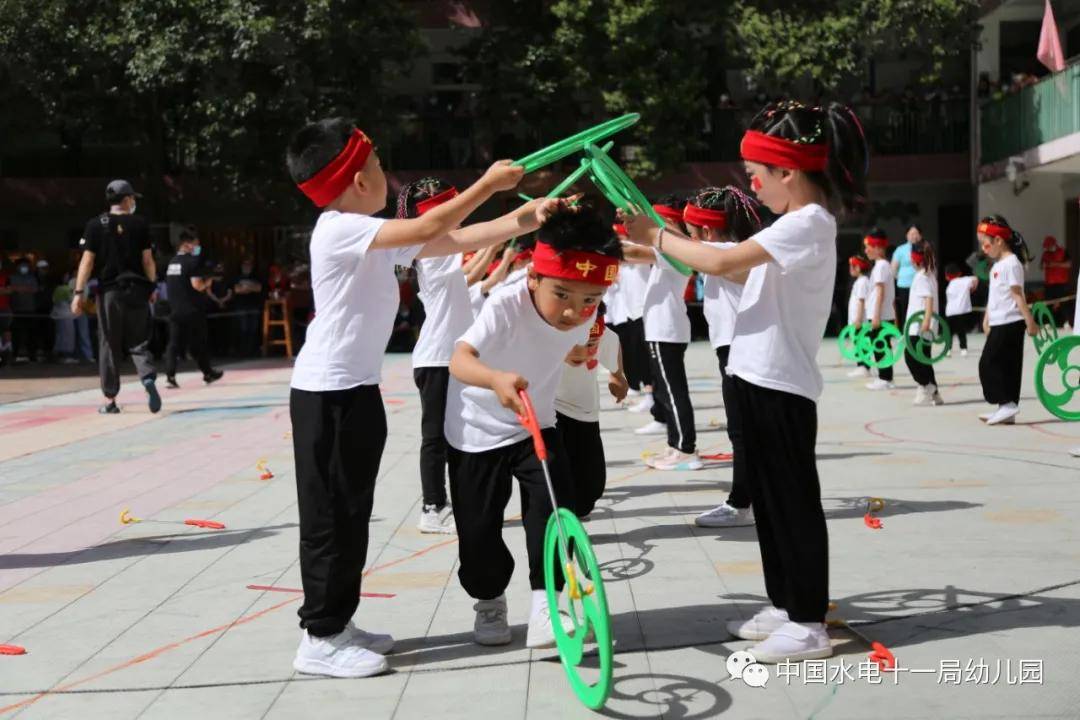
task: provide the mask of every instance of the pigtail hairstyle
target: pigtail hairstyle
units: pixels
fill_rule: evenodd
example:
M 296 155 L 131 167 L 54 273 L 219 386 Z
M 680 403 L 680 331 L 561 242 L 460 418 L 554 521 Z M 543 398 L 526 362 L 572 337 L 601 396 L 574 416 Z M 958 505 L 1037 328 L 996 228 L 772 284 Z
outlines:
M 1004 217 L 1000 215 L 994 214 L 982 218 L 979 224 L 987 223 L 1002 226 L 1007 228 L 1011 231 L 1011 235 L 1006 241 L 1007 246 L 1017 257 L 1023 266 L 1029 264 L 1031 260 L 1031 254 L 1023 237 L 1016 229 L 1012 227 Z
M 751 121 L 748 129 L 797 143 L 811 145 L 828 144 L 828 161 L 824 171 L 803 171 L 811 182 L 823 190 L 834 210 L 850 214 L 860 212 L 867 203 L 867 177 L 869 166 L 869 152 L 861 123 L 851 109 L 840 103 L 831 103 L 826 107 L 809 107 L 791 100 L 768 104 Z
M 401 219 L 418 217 L 417 203 L 435 196 L 452 188 L 452 185 L 438 178 L 432 177 L 425 177 L 418 180 L 405 184 L 398 193 L 396 211 L 396 218 Z
M 725 212 L 727 220 L 727 227 L 725 231 L 735 242 L 740 242 L 754 235 L 761 230 L 763 224 L 760 213 L 761 209 L 760 203 L 735 186 L 730 185 L 722 187 L 705 187 L 692 196 L 690 202 L 700 208 Z

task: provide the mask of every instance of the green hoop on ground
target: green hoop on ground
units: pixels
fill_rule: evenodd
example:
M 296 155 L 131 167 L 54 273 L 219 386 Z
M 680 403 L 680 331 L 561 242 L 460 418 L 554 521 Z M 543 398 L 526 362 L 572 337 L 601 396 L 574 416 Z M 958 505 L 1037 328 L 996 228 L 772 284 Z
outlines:
M 646 214 L 661 228 L 665 225 L 663 218 L 659 215 L 645 196 L 625 173 L 604 151 L 591 143 L 586 143 L 585 152 L 592 157 L 590 178 L 606 198 L 619 209 L 627 213 L 636 212 Z M 683 263 L 665 254 L 664 258 L 680 273 L 687 276 L 692 274 L 692 269 Z
M 606 138 L 638 122 L 641 114 L 635 113 L 630 113 L 599 124 L 514 161 L 514 164 L 522 166 L 527 174 L 583 150 L 586 143 L 593 143 Z
M 841 356 L 850 361 L 863 362 L 862 357 L 859 353 L 857 344 L 860 337 L 871 329 L 870 323 L 863 323 L 858 329 L 853 323 L 844 327 L 839 334 L 837 339 Z
M 873 331 L 868 332 L 859 336 L 857 342 L 857 348 L 863 363 L 874 369 L 880 369 L 890 367 L 897 363 L 903 355 L 906 346 L 899 328 L 893 322 L 885 321 L 880 324 L 882 332 L 876 337 L 872 339 Z M 887 340 L 894 339 L 898 341 L 890 350 Z M 874 357 L 875 352 L 885 353 L 883 357 L 879 360 Z
M 1066 407 L 1080 390 L 1080 357 L 1071 365 L 1069 361 L 1073 351 L 1080 349 L 1080 334 L 1063 337 L 1049 344 L 1041 354 L 1035 368 L 1035 386 L 1037 396 L 1044 407 L 1052 414 L 1061 419 L 1071 421 L 1080 421 L 1080 405 L 1074 411 Z M 1062 392 L 1053 392 L 1046 386 L 1044 372 L 1055 365 L 1060 369 Z
M 572 689 L 584 705 L 594 710 L 602 708 L 612 689 L 613 655 L 610 621 L 601 574 L 587 534 L 579 519 L 571 511 L 558 507 L 549 518 L 544 539 L 544 567 L 546 592 L 558 653 Z M 599 669 L 599 678 L 591 683 L 582 677 L 579 667 L 585 656 L 584 646 L 591 633 L 595 642 Z M 567 579 L 564 596 L 573 627 L 570 633 L 563 627 L 555 584 L 555 568 L 561 568 Z M 559 535 L 558 520 L 572 547 L 573 558 L 566 557 Z
M 1034 321 L 1039 327 L 1039 333 L 1032 338 L 1037 352 L 1041 355 L 1047 347 L 1058 339 L 1058 330 L 1053 313 L 1045 303 L 1040 301 L 1032 304 L 1031 310 Z
M 947 321 L 935 312 L 932 319 L 938 323 L 938 332 L 931 341 L 912 333 L 913 329 L 922 323 L 926 311 L 919 311 L 912 315 L 907 321 L 904 334 L 907 348 L 915 359 L 924 364 L 931 365 L 937 363 L 946 357 L 951 348 L 952 334 Z M 927 355 L 925 350 L 940 345 L 940 349 L 934 355 Z M 912 341 L 913 335 L 917 340 Z

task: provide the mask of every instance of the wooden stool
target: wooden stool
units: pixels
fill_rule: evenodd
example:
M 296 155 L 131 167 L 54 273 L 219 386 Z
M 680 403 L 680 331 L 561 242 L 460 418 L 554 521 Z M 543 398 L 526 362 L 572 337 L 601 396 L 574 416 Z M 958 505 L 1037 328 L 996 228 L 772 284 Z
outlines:
M 267 299 L 264 304 L 263 321 L 263 337 L 262 352 L 263 356 L 267 355 L 271 347 L 281 346 L 285 348 L 286 357 L 293 358 L 291 327 L 291 320 L 287 299 Z M 279 327 L 283 329 L 283 337 L 272 337 L 271 328 Z M 278 318 L 272 311 L 275 307 L 281 312 Z

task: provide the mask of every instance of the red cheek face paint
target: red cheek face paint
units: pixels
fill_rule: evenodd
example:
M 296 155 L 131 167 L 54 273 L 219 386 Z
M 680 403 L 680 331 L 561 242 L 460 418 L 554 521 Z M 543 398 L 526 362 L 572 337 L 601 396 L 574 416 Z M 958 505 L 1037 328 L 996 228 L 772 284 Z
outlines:
M 595 313 L 597 309 L 598 305 L 587 305 L 581 310 L 580 315 L 583 318 L 588 318 L 592 317 Z
M 761 191 L 762 185 L 761 180 L 756 176 L 751 176 L 751 189 L 756 193 Z

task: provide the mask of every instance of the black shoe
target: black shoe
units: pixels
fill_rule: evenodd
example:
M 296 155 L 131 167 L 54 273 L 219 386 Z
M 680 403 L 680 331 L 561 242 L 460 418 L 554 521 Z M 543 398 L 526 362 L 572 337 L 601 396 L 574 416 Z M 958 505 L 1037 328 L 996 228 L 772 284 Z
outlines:
M 179 386 L 176 380 L 175 376 L 167 376 L 166 385 L 171 389 L 179 389 Z
M 116 400 L 110 400 L 110 402 L 104 406 L 100 407 L 98 412 L 101 414 L 119 414 L 120 410 L 115 401 Z
M 155 414 L 160 411 L 162 405 L 162 401 L 159 393 L 156 387 L 154 379 L 150 378 L 143 381 L 143 384 L 148 396 L 148 405 L 150 412 Z
M 204 374 L 203 379 L 206 384 L 210 384 L 222 378 L 224 374 L 221 370 L 214 369 L 209 373 Z

